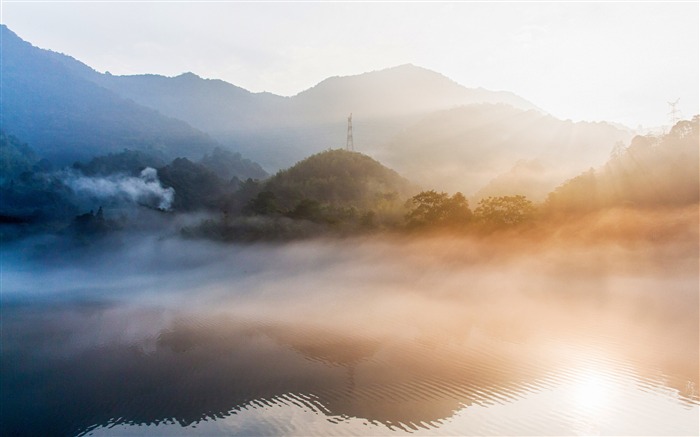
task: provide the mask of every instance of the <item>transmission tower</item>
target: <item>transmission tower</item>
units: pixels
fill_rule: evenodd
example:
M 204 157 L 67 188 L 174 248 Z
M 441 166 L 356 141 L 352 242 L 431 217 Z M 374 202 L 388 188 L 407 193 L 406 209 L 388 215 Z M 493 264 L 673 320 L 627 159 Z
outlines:
M 674 102 L 667 102 L 671 109 L 668 113 L 671 123 L 671 127 L 675 126 L 675 125 L 680 119 L 680 110 L 677 109 L 678 101 L 679 103 L 680 98 L 679 98 Z
M 347 136 L 346 149 L 346 150 L 350 151 L 354 151 L 353 135 L 352 130 L 352 113 L 351 113 L 348 118 Z

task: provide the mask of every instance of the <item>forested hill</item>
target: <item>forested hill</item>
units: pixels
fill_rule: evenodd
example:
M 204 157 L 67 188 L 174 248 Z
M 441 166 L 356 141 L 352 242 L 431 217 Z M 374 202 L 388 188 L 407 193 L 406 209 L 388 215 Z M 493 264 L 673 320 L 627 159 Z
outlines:
M 390 198 L 398 200 L 406 197 L 412 190 L 411 184 L 397 173 L 364 154 L 340 149 L 326 151 L 310 156 L 288 169 L 279 172 L 267 181 L 263 190 L 274 193 L 282 207 L 291 207 L 302 199 L 311 199 L 320 203 L 338 206 L 351 206 L 359 208 L 369 208 L 382 199 Z

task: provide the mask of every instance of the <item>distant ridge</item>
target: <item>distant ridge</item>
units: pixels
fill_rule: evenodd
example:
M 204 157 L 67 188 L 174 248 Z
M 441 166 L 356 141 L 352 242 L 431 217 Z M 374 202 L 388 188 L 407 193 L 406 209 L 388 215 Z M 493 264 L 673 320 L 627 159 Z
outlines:
M 522 109 L 538 109 L 535 105 L 511 93 L 467 88 L 439 73 L 410 64 L 399 66 L 351 76 L 333 77 L 326 79 L 315 86 L 292 97 L 302 109 L 320 118 L 324 114 L 335 117 L 348 108 L 367 117 L 383 117 L 425 113 L 475 103 L 504 103 Z
M 436 72 L 409 64 L 350 76 L 337 76 L 325 79 L 316 85 L 291 97 L 284 97 L 268 93 L 252 93 L 242 88 L 217 79 L 204 79 L 190 72 L 173 77 L 153 75 L 117 76 L 87 74 L 90 80 L 124 97 L 168 115 L 182 120 L 208 133 L 224 144 L 237 149 L 272 170 L 287 167 L 303 157 L 330 147 L 337 147 L 343 142 L 343 124 L 349 112 L 357 114 L 358 124 L 356 142 L 368 153 L 375 146 L 384 142 L 413 122 L 435 111 L 476 103 L 503 103 L 522 109 L 540 110 L 533 104 L 509 92 L 467 88 Z
M 3 126 L 7 132 L 23 138 L 40 153 L 64 154 L 73 158 L 117 151 L 127 148 L 187 156 L 197 159 L 221 145 L 261 164 L 269 172 L 288 167 L 306 156 L 345 145 L 347 115 L 352 112 L 355 150 L 376 158 L 424 186 L 470 194 L 503 192 L 515 179 L 526 193 L 536 197 L 589 167 L 602 164 L 616 142 L 629 140 L 629 133 L 606 123 L 576 123 L 556 119 L 526 100 L 510 92 L 465 87 L 439 73 L 410 64 L 354 75 L 330 77 L 291 97 L 252 92 L 218 79 L 203 79 L 190 71 L 171 78 L 152 74 L 121 76 L 101 73 L 68 56 L 32 47 L 3 26 Z M 538 163 L 532 168 L 514 167 L 518 161 Z
M 5 131 L 24 139 L 41 155 L 64 164 L 102 154 L 129 148 L 161 153 L 167 156 L 197 156 L 217 146 L 216 142 L 206 134 L 193 128 L 183 121 L 164 116 L 154 109 L 145 107 L 122 97 L 88 79 L 102 76 L 85 65 L 68 56 L 37 48 L 21 39 L 3 24 L 0 28 L 2 40 L 2 83 L 3 98 L 0 120 Z
M 399 116 L 423 114 L 437 110 L 475 103 L 505 103 L 521 109 L 538 109 L 535 105 L 509 92 L 466 88 L 439 73 L 408 64 L 400 66 L 351 76 L 336 76 L 325 79 L 318 84 L 291 97 L 283 97 L 269 93 L 254 93 L 219 79 L 204 79 L 190 72 L 173 77 L 148 74 L 125 76 L 104 75 L 88 73 L 85 77 L 98 84 L 138 103 L 155 109 L 164 114 L 184 120 L 196 127 L 217 136 L 222 133 L 238 130 L 283 127 L 332 122 L 345 117 L 350 110 L 369 118 L 391 118 Z

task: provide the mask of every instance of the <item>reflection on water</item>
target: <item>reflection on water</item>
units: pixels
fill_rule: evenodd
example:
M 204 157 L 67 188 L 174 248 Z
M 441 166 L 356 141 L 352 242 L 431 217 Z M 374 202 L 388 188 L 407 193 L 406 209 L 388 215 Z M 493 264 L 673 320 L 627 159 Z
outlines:
M 2 321 L 2 435 L 243 434 L 497 434 L 694 434 L 698 432 L 698 308 L 697 253 L 691 246 L 542 248 L 536 251 L 485 247 L 483 242 L 442 240 L 387 242 L 304 243 L 280 247 L 211 247 L 166 240 L 90 258 L 72 269 L 4 262 Z M 157 269 L 144 260 L 158 258 Z

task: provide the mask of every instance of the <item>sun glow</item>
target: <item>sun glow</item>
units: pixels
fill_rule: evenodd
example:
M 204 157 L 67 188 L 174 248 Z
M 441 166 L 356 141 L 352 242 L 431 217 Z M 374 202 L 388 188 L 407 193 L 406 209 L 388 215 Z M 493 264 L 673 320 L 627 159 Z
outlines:
M 585 411 L 595 411 L 602 410 L 609 405 L 614 391 L 612 386 L 601 373 L 595 370 L 586 370 L 578 374 L 574 388 L 573 399 L 577 407 Z

